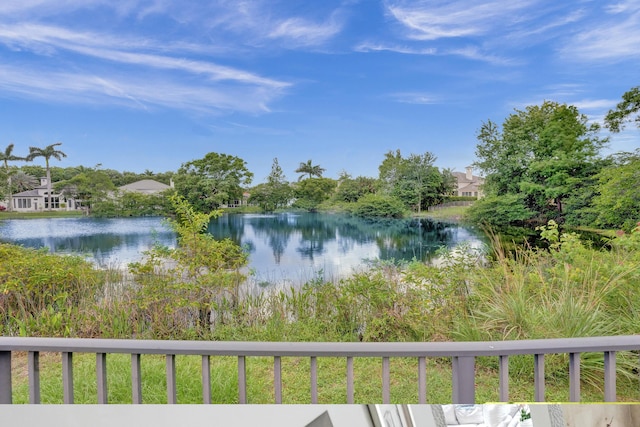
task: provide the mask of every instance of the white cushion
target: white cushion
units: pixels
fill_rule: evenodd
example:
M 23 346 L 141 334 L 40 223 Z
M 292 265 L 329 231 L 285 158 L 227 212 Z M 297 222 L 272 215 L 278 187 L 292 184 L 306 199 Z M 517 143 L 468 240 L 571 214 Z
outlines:
M 458 423 L 455 412 L 454 405 L 450 404 L 446 404 L 448 405 L 441 405 L 443 410 L 445 419 L 445 423 L 448 425 L 457 425 Z
M 482 405 L 455 405 L 455 414 L 459 424 L 480 424 L 484 422 L 483 410 Z

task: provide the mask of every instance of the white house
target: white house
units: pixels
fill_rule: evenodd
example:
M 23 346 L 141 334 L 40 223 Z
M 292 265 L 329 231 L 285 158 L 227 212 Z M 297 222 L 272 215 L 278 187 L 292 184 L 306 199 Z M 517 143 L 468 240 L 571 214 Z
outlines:
M 49 198 L 47 192 L 47 179 L 43 177 L 40 180 L 40 185 L 31 190 L 21 192 L 12 195 L 12 210 L 16 212 L 35 212 L 49 209 Z M 64 197 L 63 195 L 52 190 L 51 205 L 51 209 L 56 211 L 71 210 L 76 210 L 76 204 L 74 199 Z

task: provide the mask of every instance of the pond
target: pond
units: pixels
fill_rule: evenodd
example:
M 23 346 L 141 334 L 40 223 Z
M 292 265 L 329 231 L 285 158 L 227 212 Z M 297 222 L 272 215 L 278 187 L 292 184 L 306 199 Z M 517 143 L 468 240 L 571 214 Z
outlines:
M 465 241 L 475 246 L 482 244 L 482 234 L 459 225 L 427 220 L 401 220 L 367 221 L 345 215 L 312 213 L 284 213 L 269 215 L 243 214 L 226 214 L 210 223 L 209 230 L 216 238 L 229 238 L 246 248 L 249 253 L 249 267 L 254 284 L 300 284 L 319 277 L 328 280 L 339 279 L 362 267 L 369 260 L 432 260 L 440 247 L 452 247 Z M 59 218 L 0 221 L 0 240 L 30 247 L 46 247 L 53 252 L 67 254 L 83 254 L 100 266 L 124 267 L 127 263 L 141 259 L 142 253 L 156 242 L 169 247 L 176 247 L 175 234 L 164 225 L 162 218 L 147 218 L 107 219 L 85 218 Z

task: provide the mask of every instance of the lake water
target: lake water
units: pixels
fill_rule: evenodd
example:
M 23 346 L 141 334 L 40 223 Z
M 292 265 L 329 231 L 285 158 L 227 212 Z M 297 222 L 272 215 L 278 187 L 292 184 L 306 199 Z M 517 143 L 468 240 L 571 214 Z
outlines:
M 216 238 L 229 238 L 246 248 L 249 253 L 249 268 L 253 273 L 252 281 L 257 284 L 297 284 L 321 276 L 326 279 L 337 279 L 363 267 L 367 260 L 409 260 L 414 259 L 429 260 L 436 256 L 435 252 L 442 246 L 452 247 L 465 241 L 475 246 L 482 244 L 481 234 L 458 225 L 426 220 L 392 220 L 371 222 L 347 216 L 313 213 L 287 213 L 270 215 L 226 214 L 210 223 L 209 230 Z M 175 234 L 165 226 L 161 218 L 129 218 L 107 219 L 85 218 L 56 218 L 52 219 L 0 220 L 0 240 L 30 247 L 46 247 L 53 252 L 67 254 L 83 254 L 100 266 L 125 266 L 130 262 L 140 260 L 143 252 L 156 243 L 175 248 Z

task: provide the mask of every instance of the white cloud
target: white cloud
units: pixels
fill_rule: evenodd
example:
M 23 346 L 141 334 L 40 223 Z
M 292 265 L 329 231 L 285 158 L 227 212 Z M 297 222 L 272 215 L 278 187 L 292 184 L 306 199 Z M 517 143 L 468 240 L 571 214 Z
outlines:
M 358 52 L 387 51 L 404 54 L 421 55 L 434 55 L 438 52 L 436 48 L 415 48 L 404 45 L 395 45 L 379 43 L 362 42 L 353 49 Z
M 609 99 L 586 99 L 572 102 L 571 104 L 575 106 L 580 110 L 608 110 L 615 107 L 618 102 L 617 100 Z
M 640 13 L 637 7 L 633 14 L 625 14 L 621 20 L 619 14 L 609 19 L 600 20 L 596 25 L 588 27 L 573 37 L 560 51 L 563 57 L 587 62 L 616 61 L 632 58 L 640 58 Z
M 0 88 L 2 92 L 57 102 L 106 105 L 113 104 L 145 109 L 159 106 L 169 108 L 207 112 L 238 111 L 256 113 L 269 111 L 268 104 L 283 93 L 279 88 L 224 83 L 219 85 L 202 82 L 196 84 L 178 83 L 169 76 L 133 77 L 111 74 L 107 76 L 87 73 L 54 71 L 43 69 L 27 69 L 20 67 L 0 65 Z
M 317 24 L 301 18 L 289 18 L 277 24 L 273 30 L 268 35 L 269 38 L 276 39 L 283 39 L 288 40 L 289 44 L 296 46 L 315 46 L 323 44 L 341 31 L 341 25 L 332 19 L 322 24 Z
M 429 93 L 413 92 L 407 92 L 403 93 L 394 93 L 389 96 L 396 101 L 401 103 L 416 104 L 426 105 L 437 104 L 441 102 L 437 97 Z
M 408 30 L 408 37 L 418 40 L 434 40 L 442 38 L 450 38 L 476 36 L 483 35 L 496 28 L 513 24 L 524 17 L 520 16 L 536 1 L 501 1 L 479 2 L 473 0 L 455 1 L 434 1 L 396 0 L 386 3 L 388 13 Z

